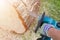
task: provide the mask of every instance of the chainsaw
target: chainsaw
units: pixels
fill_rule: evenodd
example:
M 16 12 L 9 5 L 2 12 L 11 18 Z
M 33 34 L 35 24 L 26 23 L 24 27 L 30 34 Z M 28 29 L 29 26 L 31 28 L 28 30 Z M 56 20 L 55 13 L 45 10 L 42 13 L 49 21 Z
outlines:
M 47 23 L 53 25 L 54 27 L 55 28 L 59 30 L 60 28 L 60 22 L 57 21 L 50 17 L 46 15 L 45 16 L 45 11 L 39 19 L 38 24 L 35 30 L 35 33 L 37 33 L 38 29 L 42 27 L 41 26 L 45 23 Z M 51 38 L 47 36 L 40 34 L 42 37 L 37 39 L 38 40 L 51 40 Z

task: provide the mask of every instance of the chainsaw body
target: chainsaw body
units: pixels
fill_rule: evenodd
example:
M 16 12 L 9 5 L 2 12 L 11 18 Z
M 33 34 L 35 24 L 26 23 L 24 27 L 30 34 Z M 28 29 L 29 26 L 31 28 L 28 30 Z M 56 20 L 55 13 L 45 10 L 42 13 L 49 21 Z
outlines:
M 60 30 L 60 22 L 57 21 L 52 18 L 51 18 L 48 16 L 44 16 L 43 21 L 43 25 L 45 23 L 52 24 L 54 27 L 55 28 L 59 30 Z M 45 40 L 51 40 L 51 38 L 47 37 L 43 38 L 45 37 L 42 37 L 42 40 L 44 39 Z
M 55 28 L 59 30 L 60 30 L 60 22 L 57 21 L 52 18 L 51 18 L 48 16 L 44 16 L 43 20 L 43 24 L 44 23 L 52 24 L 54 27 Z
M 41 29 L 41 26 L 45 23 L 53 25 L 54 27 L 55 28 L 59 30 L 60 30 L 60 22 L 57 21 L 50 17 L 45 15 L 45 12 L 42 14 L 43 15 L 38 18 L 39 19 L 37 27 L 35 31 L 35 34 L 37 32 L 40 27 Z M 44 35 L 40 35 L 43 37 L 36 39 L 39 40 L 51 40 L 51 38 Z

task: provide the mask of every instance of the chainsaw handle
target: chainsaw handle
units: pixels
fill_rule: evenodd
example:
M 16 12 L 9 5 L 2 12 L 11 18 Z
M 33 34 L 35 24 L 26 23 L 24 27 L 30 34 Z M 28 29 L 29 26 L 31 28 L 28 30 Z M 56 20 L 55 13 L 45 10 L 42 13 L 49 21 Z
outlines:
M 57 25 L 58 28 L 60 28 L 60 22 L 58 22 Z
M 41 34 L 41 38 L 37 38 L 37 40 L 51 40 L 51 38 L 47 36 Z

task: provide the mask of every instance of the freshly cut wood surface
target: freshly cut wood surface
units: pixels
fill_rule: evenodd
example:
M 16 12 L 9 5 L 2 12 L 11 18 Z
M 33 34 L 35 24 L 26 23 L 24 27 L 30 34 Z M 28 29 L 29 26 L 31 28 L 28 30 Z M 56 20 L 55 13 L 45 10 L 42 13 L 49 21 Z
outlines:
M 19 1 L 18 0 L 0 0 L 0 40 L 36 40 L 38 36 L 40 37 L 39 35 L 41 34 L 38 35 L 38 34 L 37 35 L 33 32 L 32 28 L 33 29 L 32 26 L 34 27 L 36 27 L 34 26 L 36 23 L 33 23 L 33 22 L 37 22 L 35 20 L 39 14 L 38 14 L 38 11 L 36 10 L 36 7 L 37 9 L 40 10 L 38 9 L 40 7 L 36 6 L 37 4 L 40 4 L 38 3 L 40 1 L 36 0 L 34 1 L 34 0 L 30 0 L 28 1 L 28 0 L 26 0 L 26 2 L 25 2 L 25 0 L 23 0 L 21 1 L 21 0 L 19 0 Z M 29 30 L 26 31 L 27 28 L 27 26 L 29 27 L 32 24 L 32 26 L 29 28 Z M 10 4 L 10 1 L 14 1 Z M 20 34 L 23 34 L 23 35 L 20 35 Z M 11 5 L 13 4 L 14 6 Z M 17 3 L 16 1 L 18 1 Z M 30 2 L 32 2 L 30 3 Z M 28 3 L 28 5 L 27 4 Z M 31 5 L 33 5 L 31 6 Z M 38 2 L 37 2 L 38 1 Z M 27 3 L 26 3 L 27 2 Z M 32 3 L 32 4 L 31 3 Z M 31 9 L 30 9 L 31 8 Z M 30 28 L 31 28 L 31 29 Z M 25 32 L 25 33 L 24 33 Z M 23 34 L 24 33 L 24 34 Z M 33 38 L 32 38 L 33 37 Z
M 14 8 L 13 9 L 13 5 L 12 7 L 8 2 L 9 1 L 4 0 L 0 1 L 2 2 L 2 6 L 0 2 L 0 27 L 4 29 L 4 30 L 13 31 L 17 33 L 21 33 L 25 32 L 26 29 L 25 28 L 23 24 L 21 19 L 19 18 L 18 14 Z

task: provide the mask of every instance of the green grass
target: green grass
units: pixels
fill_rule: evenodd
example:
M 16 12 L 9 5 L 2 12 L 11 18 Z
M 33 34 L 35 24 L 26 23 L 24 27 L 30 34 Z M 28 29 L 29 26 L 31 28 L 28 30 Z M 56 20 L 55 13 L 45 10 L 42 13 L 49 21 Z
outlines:
M 41 0 L 41 10 L 44 11 L 44 10 L 47 11 L 48 15 L 54 19 L 58 21 L 60 21 L 60 0 Z

